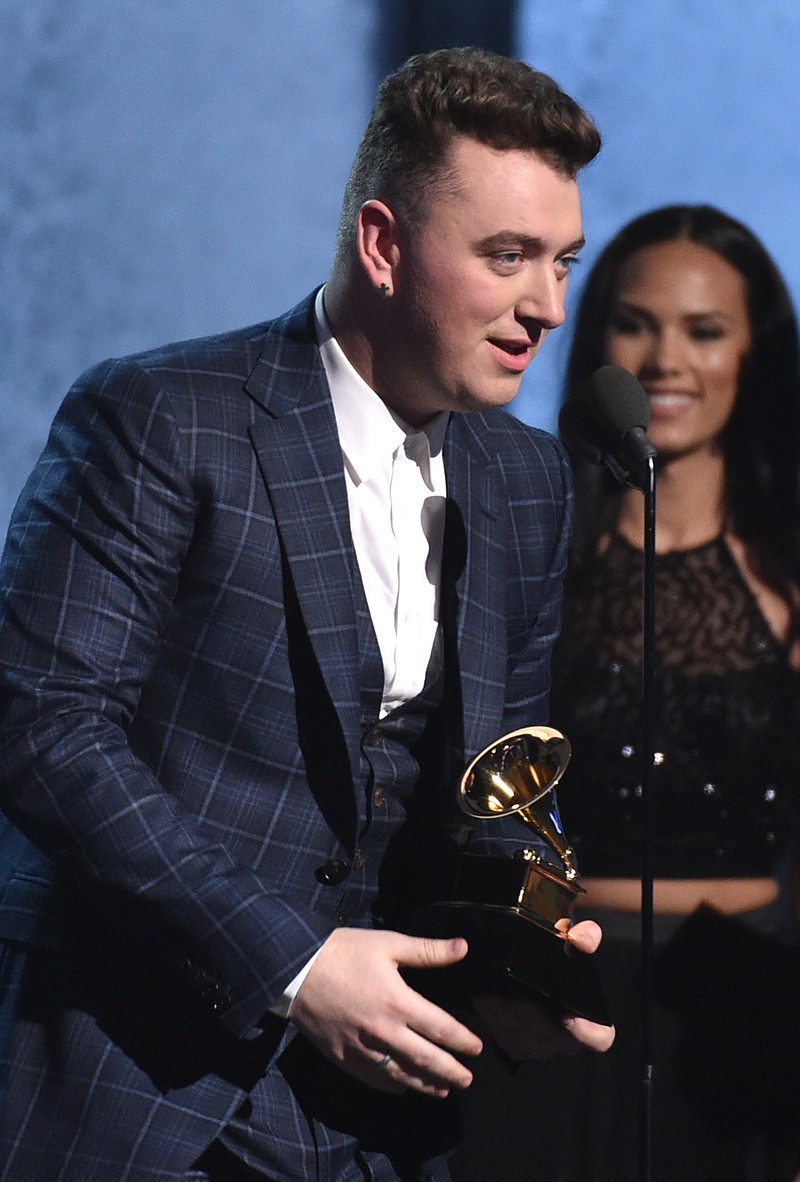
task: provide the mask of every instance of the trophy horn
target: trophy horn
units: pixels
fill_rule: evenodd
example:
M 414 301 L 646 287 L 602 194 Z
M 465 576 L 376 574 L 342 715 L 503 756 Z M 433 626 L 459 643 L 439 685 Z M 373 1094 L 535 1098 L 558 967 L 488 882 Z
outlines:
M 569 942 L 569 922 L 577 896 L 582 892 L 574 854 L 565 841 L 552 790 L 562 777 L 571 756 L 571 746 L 562 733 L 546 726 L 515 730 L 494 741 L 468 764 L 459 782 L 458 803 L 469 816 L 483 820 L 514 814 L 534 830 L 549 850 L 534 842 L 514 855 L 483 852 L 480 842 L 460 852 L 446 894 L 416 909 L 410 928 L 413 934 L 440 938 L 465 937 L 468 947 L 464 959 L 433 975 L 420 970 L 413 986 L 447 1008 L 454 986 L 465 998 L 500 995 L 528 997 L 556 1013 L 575 1013 L 609 1025 L 610 1020 L 594 957 L 583 954 Z
M 489 819 L 515 813 L 556 852 L 564 868 L 566 881 L 571 882 L 577 878 L 578 870 L 574 853 L 567 842 L 551 793 L 565 772 L 571 756 L 571 744 L 562 733 L 550 727 L 540 726 L 516 730 L 495 741 L 472 760 L 462 775 L 459 787 L 459 802 L 463 810 L 474 818 Z

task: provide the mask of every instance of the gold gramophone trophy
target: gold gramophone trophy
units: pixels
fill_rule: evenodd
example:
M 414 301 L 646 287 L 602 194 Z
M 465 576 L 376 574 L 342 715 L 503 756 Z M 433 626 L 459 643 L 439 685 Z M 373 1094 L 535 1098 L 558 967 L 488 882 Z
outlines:
M 542 726 L 518 729 L 496 740 L 469 763 L 460 780 L 458 794 L 459 806 L 473 818 L 484 820 L 515 814 L 557 854 L 556 866 L 528 847 L 511 857 L 465 853 L 461 856 L 451 898 L 425 906 L 416 916 L 414 931 L 442 938 L 465 936 L 470 946 L 465 960 L 445 971 L 462 992 L 524 994 L 559 1013 L 574 1013 L 605 1024 L 610 1021 L 593 957 L 580 952 L 569 941 L 565 931 L 575 898 L 581 891 L 575 857 L 564 836 L 552 793 L 567 767 L 572 752 L 568 739 L 556 729 Z

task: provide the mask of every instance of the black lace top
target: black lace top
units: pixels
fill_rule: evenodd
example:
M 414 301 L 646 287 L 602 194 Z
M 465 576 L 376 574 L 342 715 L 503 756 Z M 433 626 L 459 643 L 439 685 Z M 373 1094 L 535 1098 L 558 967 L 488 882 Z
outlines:
M 654 797 L 657 826 L 654 874 L 661 877 L 740 877 L 769 875 L 787 840 L 800 786 L 800 676 L 789 668 L 784 651 L 768 627 L 725 542 L 721 538 L 696 549 L 658 556 L 656 568 L 656 693 Z M 638 876 L 641 872 L 640 809 L 641 646 L 642 554 L 616 535 L 591 572 L 568 583 L 561 638 L 554 654 L 551 720 L 572 741 L 573 757 L 559 789 L 560 807 L 584 876 Z

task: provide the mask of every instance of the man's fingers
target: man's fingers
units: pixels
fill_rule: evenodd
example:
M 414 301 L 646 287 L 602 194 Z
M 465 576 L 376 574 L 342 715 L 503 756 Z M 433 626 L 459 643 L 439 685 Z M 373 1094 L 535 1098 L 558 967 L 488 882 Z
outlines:
M 482 1041 L 461 1022 L 408 985 L 400 969 L 435 970 L 459 961 L 467 952 L 467 941 L 418 938 L 400 933 L 338 928 L 329 936 L 295 995 L 290 1012 L 291 1019 L 326 1057 L 363 1082 L 382 1091 L 400 1092 L 408 1087 L 432 1096 L 445 1096 L 453 1087 L 464 1088 L 471 1082 L 471 1074 L 457 1056 L 475 1056 L 482 1050 Z
M 461 961 L 468 951 L 467 941 L 463 938 L 437 939 L 427 937 L 407 937 L 399 936 L 398 940 L 403 941 L 398 947 L 398 964 L 408 968 L 429 969 L 441 968 Z
M 610 1049 L 615 1039 L 615 1027 L 602 1025 L 592 1022 L 587 1019 L 575 1016 L 571 1016 L 564 1019 L 563 1025 L 570 1035 L 580 1044 L 592 1050 L 599 1052 L 604 1052 Z
M 472 998 L 473 1007 L 485 1022 L 492 1038 L 510 1058 L 518 1060 L 550 1058 L 557 1054 L 576 1054 L 582 1046 L 598 1052 L 607 1051 L 614 1043 L 615 1031 L 614 1026 L 604 1026 L 579 1017 L 570 1015 L 559 1020 L 527 998 L 485 996 Z
M 578 1048 L 566 1029 L 547 1012 L 527 998 L 487 996 L 474 996 L 472 1000 L 473 1007 L 486 1023 L 493 1040 L 512 1059 L 518 1061 L 533 1059 L 549 1059 L 560 1053 L 570 1053 Z
M 592 920 L 584 920 L 571 927 L 567 926 L 564 930 L 567 938 L 578 950 L 584 953 L 594 953 L 600 945 L 602 937 L 602 931 L 599 925 Z
M 414 991 L 408 1010 L 408 1022 L 397 1045 L 397 1051 L 429 1070 L 442 1070 L 446 1065 L 452 1072 L 452 1066 L 455 1062 L 460 1075 L 451 1080 L 458 1086 L 468 1086 L 467 1072 L 454 1060 L 448 1052 L 474 1057 L 480 1054 L 483 1048 L 482 1041 L 476 1034 L 446 1011 Z
M 361 1080 L 378 1090 L 388 1093 L 401 1094 L 408 1090 L 409 1084 L 401 1081 L 395 1058 L 385 1055 L 378 1060 L 368 1065 L 360 1074 Z
M 404 1086 L 431 1096 L 446 1097 L 452 1088 L 465 1089 L 472 1083 L 472 1073 L 462 1064 L 447 1053 L 429 1045 L 426 1039 L 420 1038 L 412 1042 L 402 1039 L 405 1049 L 397 1049 L 386 1064 L 379 1064 L 383 1073 Z

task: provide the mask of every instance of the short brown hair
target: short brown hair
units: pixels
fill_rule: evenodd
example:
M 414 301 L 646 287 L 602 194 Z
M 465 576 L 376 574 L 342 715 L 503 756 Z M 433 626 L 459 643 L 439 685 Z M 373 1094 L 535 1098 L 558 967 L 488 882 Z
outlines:
M 340 250 L 349 240 L 359 209 L 367 199 L 376 198 L 390 202 L 398 213 L 412 220 L 420 215 L 431 186 L 442 179 L 450 144 L 455 136 L 465 136 L 497 149 L 530 149 L 536 151 L 548 165 L 569 178 L 596 156 L 602 140 L 591 118 L 550 77 L 517 60 L 478 48 L 450 48 L 413 56 L 384 80 L 353 164 L 345 192 L 339 232 Z

